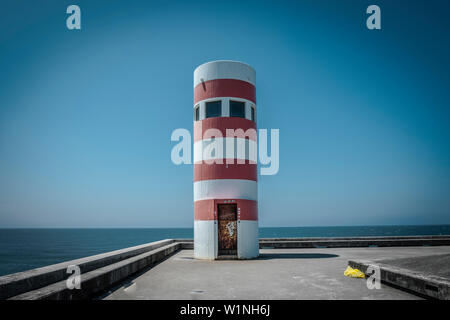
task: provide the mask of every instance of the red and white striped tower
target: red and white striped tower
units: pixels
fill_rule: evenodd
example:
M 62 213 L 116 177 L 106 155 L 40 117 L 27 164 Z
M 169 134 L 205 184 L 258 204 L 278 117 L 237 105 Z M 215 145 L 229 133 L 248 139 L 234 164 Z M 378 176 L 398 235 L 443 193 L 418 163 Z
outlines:
M 194 72 L 194 257 L 200 259 L 215 259 L 225 256 L 241 259 L 248 259 L 257 257 L 259 253 L 257 196 L 256 121 L 256 74 L 253 68 L 244 63 L 232 61 L 215 61 L 199 65 Z M 235 148 L 242 143 L 246 146 L 244 154 L 234 150 L 232 159 L 229 158 L 231 147 L 220 152 L 204 153 L 213 141 L 227 146 L 234 142 Z M 239 135 L 235 138 L 227 136 L 226 129 L 241 129 L 245 132 L 254 131 L 253 135 Z M 218 129 L 223 138 L 207 135 L 212 131 L 207 129 Z M 222 160 L 223 164 L 217 163 L 209 164 L 216 160 Z

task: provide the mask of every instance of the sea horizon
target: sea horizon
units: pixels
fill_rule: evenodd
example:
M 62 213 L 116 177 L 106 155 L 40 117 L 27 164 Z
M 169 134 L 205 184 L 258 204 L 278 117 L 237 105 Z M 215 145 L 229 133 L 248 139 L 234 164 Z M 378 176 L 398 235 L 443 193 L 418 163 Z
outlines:
M 59 226 L 47 226 L 43 227 L 39 226 L 37 227 L 29 226 L 27 227 L 8 226 L 4 227 L 0 227 L 0 230 L 7 229 L 193 229 L 193 227 L 184 227 L 180 226 L 168 227 L 159 227 L 147 226 L 149 227 L 133 226 L 120 227 L 112 226 L 105 226 L 101 227 L 89 226 L 84 227 L 84 226 L 69 227 Z M 450 222 L 449 224 L 381 224 L 359 225 L 314 225 L 292 226 L 259 226 L 259 229 L 264 228 L 264 229 L 271 228 L 329 228 L 366 227 L 393 227 L 400 226 L 404 227 L 425 226 L 450 226 Z
M 142 227 L 92 227 L 64 228 L 50 227 L 7 228 L 3 227 L 0 231 L 0 276 L 28 270 L 75 259 L 164 239 L 177 238 L 193 238 L 193 228 L 185 227 L 174 228 Z M 378 225 L 356 226 L 319 226 L 297 227 L 259 227 L 259 238 L 283 238 L 322 237 L 352 237 L 375 236 L 413 236 L 450 235 L 450 225 L 445 223 L 440 225 Z

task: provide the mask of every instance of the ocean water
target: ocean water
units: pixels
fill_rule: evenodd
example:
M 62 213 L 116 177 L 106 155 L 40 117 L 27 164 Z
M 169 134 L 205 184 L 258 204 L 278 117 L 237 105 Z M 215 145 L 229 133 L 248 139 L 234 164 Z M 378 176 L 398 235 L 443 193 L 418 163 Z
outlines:
M 0 276 L 79 258 L 137 245 L 168 238 L 193 238 L 193 228 L 137 228 L 135 229 L 0 229 Z M 285 237 L 338 237 L 361 236 L 399 236 L 422 235 L 450 235 L 450 225 L 436 225 L 434 226 L 359 226 L 337 227 L 293 227 L 271 228 L 260 228 L 259 233 L 260 238 Z

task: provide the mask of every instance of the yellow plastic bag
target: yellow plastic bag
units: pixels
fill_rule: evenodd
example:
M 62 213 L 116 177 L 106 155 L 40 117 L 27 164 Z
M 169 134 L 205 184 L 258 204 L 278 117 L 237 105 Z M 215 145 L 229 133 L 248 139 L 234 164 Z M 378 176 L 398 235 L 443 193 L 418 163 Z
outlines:
M 354 269 L 349 266 L 348 266 L 344 273 L 344 275 L 348 277 L 359 278 L 365 278 L 365 274 L 359 270 L 358 269 Z

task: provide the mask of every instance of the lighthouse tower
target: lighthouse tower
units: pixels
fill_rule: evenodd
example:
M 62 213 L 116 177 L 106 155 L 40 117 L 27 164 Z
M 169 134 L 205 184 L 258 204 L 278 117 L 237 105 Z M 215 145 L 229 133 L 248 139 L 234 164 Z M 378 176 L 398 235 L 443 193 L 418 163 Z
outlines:
M 248 259 L 257 257 L 259 253 L 258 226 L 256 145 L 257 147 L 256 122 L 256 75 L 253 68 L 244 63 L 232 61 L 214 61 L 200 65 L 194 72 L 194 257 L 200 259 L 218 259 L 223 258 Z

